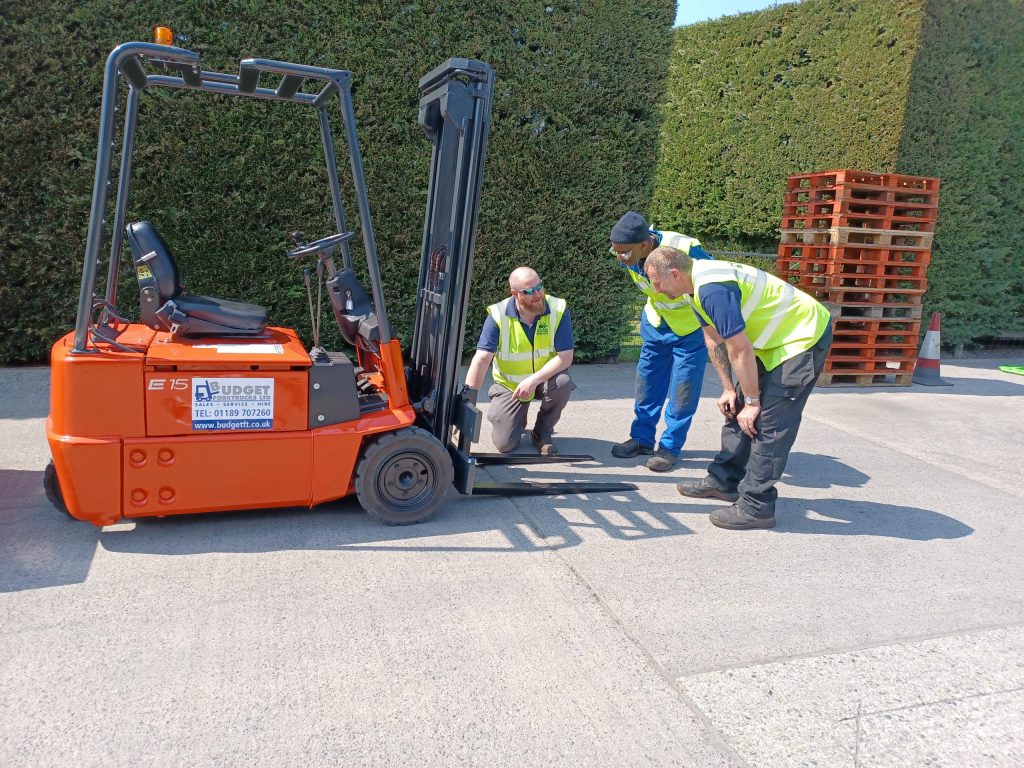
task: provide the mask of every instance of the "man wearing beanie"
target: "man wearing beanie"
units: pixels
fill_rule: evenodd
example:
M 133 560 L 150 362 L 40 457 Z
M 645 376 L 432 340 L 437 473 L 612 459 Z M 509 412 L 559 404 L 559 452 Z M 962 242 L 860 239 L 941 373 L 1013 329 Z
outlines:
M 645 465 L 653 471 L 666 472 L 676 464 L 700 397 L 707 355 L 703 334 L 696 316 L 685 297 L 673 299 L 654 290 L 643 268 L 643 261 L 658 246 L 671 246 L 696 259 L 711 259 L 697 240 L 678 233 L 651 228 L 641 214 L 629 210 L 615 223 L 610 236 L 612 254 L 647 299 L 641 318 L 640 331 L 642 346 L 636 370 L 634 416 L 629 439 L 612 447 L 612 455 L 622 458 L 650 455 Z M 656 430 L 664 408 L 665 428 L 655 451 Z

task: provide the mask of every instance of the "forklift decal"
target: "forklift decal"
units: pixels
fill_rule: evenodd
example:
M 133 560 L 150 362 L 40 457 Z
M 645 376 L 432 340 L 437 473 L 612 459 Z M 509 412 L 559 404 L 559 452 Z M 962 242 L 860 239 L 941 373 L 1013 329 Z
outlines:
M 274 399 L 274 378 L 208 378 L 192 378 L 192 429 L 200 431 L 233 430 L 267 430 L 273 428 Z

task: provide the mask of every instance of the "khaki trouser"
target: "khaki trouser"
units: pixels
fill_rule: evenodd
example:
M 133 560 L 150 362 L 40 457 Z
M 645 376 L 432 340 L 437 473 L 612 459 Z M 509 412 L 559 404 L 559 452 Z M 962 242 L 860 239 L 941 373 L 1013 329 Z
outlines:
M 492 439 L 497 450 L 502 453 L 513 451 L 519 446 L 526 424 L 529 407 L 532 402 L 540 401 L 540 407 L 533 430 L 537 438 L 545 442 L 550 442 L 555 427 L 575 387 L 570 376 L 563 371 L 537 388 L 534 400 L 524 403 L 515 398 L 510 390 L 500 384 L 494 383 L 488 391 L 489 403 L 486 415 L 492 427 Z

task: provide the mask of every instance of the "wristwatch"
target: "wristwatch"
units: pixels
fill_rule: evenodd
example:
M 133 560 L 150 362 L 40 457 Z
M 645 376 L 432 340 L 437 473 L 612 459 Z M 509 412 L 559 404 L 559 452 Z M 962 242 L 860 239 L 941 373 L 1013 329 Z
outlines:
M 761 400 L 757 397 L 744 396 L 744 403 L 749 406 L 754 405 L 759 405 Z

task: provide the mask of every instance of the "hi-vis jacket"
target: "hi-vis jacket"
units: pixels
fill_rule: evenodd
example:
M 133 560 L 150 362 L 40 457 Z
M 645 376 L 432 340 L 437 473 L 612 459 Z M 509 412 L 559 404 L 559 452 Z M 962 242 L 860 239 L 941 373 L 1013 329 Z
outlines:
M 507 299 L 488 307 L 488 313 L 499 328 L 499 340 L 492 364 L 492 376 L 494 381 L 513 391 L 524 380 L 542 367 L 557 354 L 554 348 L 555 333 L 566 309 L 566 300 L 547 294 L 546 301 L 550 313 L 537 317 L 533 343 L 531 343 L 519 319 L 506 314 Z
M 695 310 L 712 328 L 713 323 L 701 304 L 699 296 L 701 287 L 711 283 L 736 282 L 741 292 L 741 313 L 746 325 L 745 332 L 765 369 L 770 371 L 786 360 L 813 347 L 825 332 L 831 321 L 829 310 L 815 299 L 776 277 L 744 264 L 722 261 L 693 261 L 691 274 L 693 285 L 692 303 Z
M 683 297 L 672 299 L 654 290 L 647 276 L 632 269 L 626 269 L 629 276 L 648 298 L 644 311 L 648 321 L 655 327 L 659 327 L 663 319 L 673 332 L 680 336 L 685 336 L 699 329 L 700 325 L 687 299 Z M 688 255 L 694 246 L 700 248 L 700 241 L 675 232 L 663 231 L 661 235 L 660 246 L 670 246 Z

